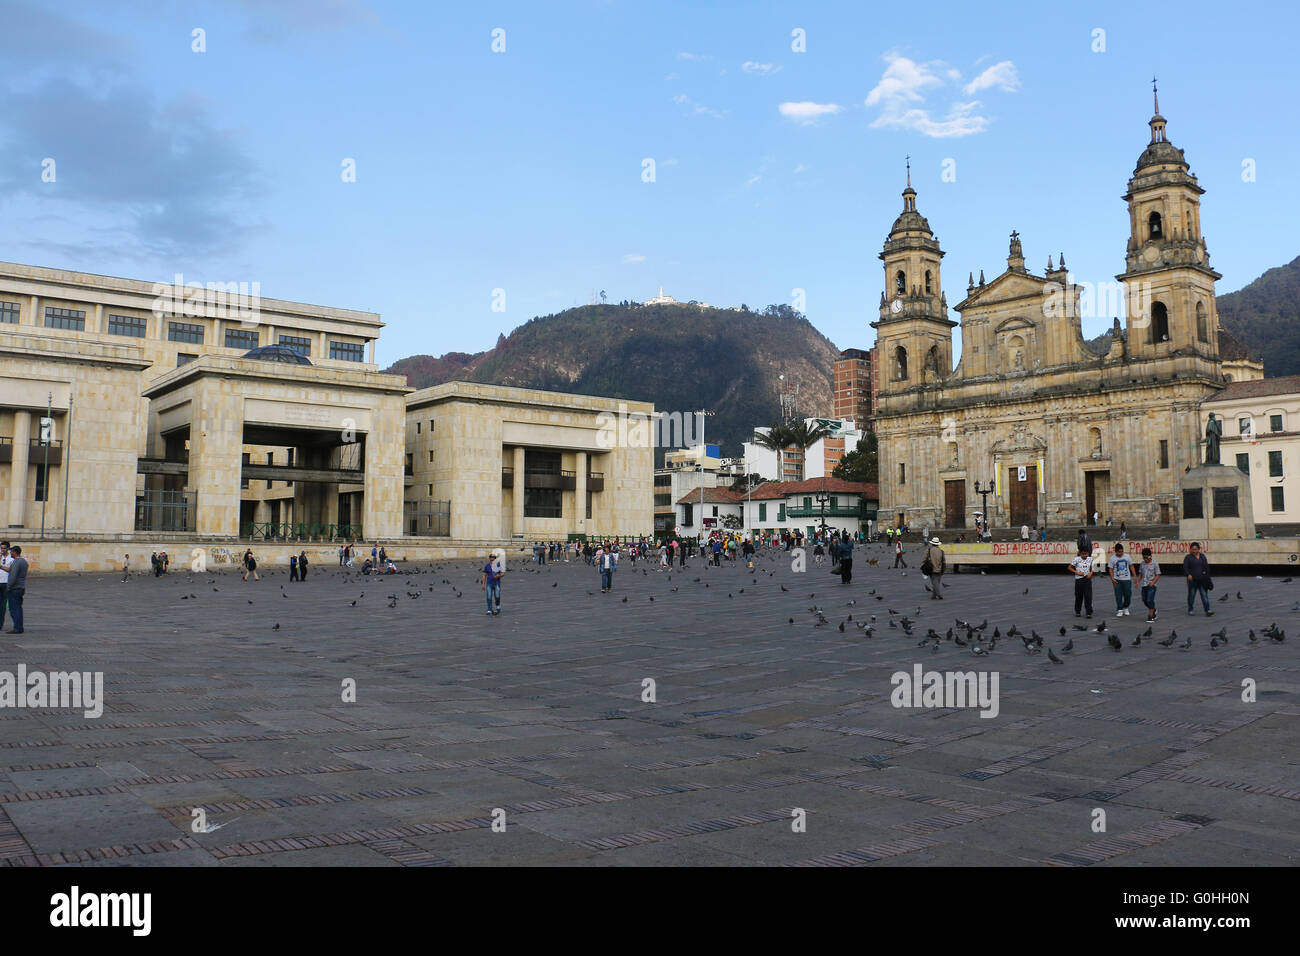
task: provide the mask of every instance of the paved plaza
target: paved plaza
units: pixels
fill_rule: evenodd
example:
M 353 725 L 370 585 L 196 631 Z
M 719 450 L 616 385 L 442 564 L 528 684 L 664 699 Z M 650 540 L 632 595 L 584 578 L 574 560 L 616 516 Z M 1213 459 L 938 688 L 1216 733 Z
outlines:
M 738 565 L 659 572 L 623 562 L 611 594 L 601 594 L 597 570 L 581 564 L 532 565 L 512 554 L 500 617 L 486 616 L 475 561 L 412 566 L 382 579 L 321 565 L 300 585 L 278 568 L 247 584 L 235 573 L 31 576 L 25 634 L 0 636 L 0 671 L 103 671 L 104 714 L 88 719 L 79 708 L 0 708 L 0 860 L 9 865 L 903 865 L 1294 865 L 1300 861 L 1300 631 L 1292 631 L 1300 586 L 1279 576 L 1216 575 L 1215 617 L 1186 616 L 1182 581 L 1172 560 L 1153 637 L 1131 644 L 1147 628 L 1142 610 L 1115 620 L 1109 587 L 1098 581 L 1096 617 L 1123 641 L 1115 652 L 1102 634 L 1074 630 L 1069 574 L 949 574 L 946 601 L 929 601 L 918 570 L 887 570 L 883 547 L 860 550 L 852 585 L 814 566 L 795 574 L 786 553 L 761 554 L 753 573 Z M 891 674 L 925 670 L 997 672 L 998 715 L 985 719 L 975 707 L 895 708 Z M 957 617 L 1002 635 L 986 657 L 948 640 L 918 648 L 930 627 L 945 636 Z M 1039 632 L 1062 664 L 1005 633 Z M 1273 620 L 1289 634 L 1283 644 L 1261 635 Z M 1244 679 L 1255 681 L 1255 701 L 1242 701 Z M 346 681 L 355 681 L 355 702 L 344 702 Z M 191 829 L 199 807 L 208 832 Z M 872 638 L 855 625 L 875 620 Z M 1221 627 L 1229 642 L 1210 647 Z M 1176 628 L 1175 646 L 1157 645 Z

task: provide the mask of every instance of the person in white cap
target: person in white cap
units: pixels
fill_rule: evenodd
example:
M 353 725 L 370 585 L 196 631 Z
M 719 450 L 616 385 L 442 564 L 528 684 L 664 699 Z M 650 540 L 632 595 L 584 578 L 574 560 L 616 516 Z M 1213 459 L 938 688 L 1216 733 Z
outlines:
M 930 582 L 931 599 L 943 600 L 941 578 L 946 568 L 944 552 L 940 546 L 940 541 L 937 536 L 930 539 L 921 567 L 922 573 L 928 577 Z

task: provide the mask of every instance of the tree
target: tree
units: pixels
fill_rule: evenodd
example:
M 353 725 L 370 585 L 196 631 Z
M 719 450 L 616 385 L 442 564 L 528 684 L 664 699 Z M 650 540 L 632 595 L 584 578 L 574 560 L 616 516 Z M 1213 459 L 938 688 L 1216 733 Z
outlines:
M 792 434 L 788 426 L 780 423 L 774 423 L 764 432 L 754 432 L 754 443 L 764 448 L 775 451 L 777 456 L 777 468 L 778 480 L 782 479 L 783 475 L 782 462 L 784 450 L 794 443 Z
M 867 432 L 859 441 L 856 448 L 843 456 L 832 472 L 832 477 L 847 481 L 873 483 L 878 482 L 878 462 L 877 439 L 874 432 Z
M 746 492 L 747 488 L 751 489 L 756 488 L 767 480 L 757 473 L 749 473 L 751 474 L 737 476 L 733 481 L 730 487 L 730 491 L 741 493 Z
M 820 424 L 810 426 L 806 420 L 796 420 L 787 424 L 786 428 L 790 437 L 790 443 L 804 451 L 831 433 L 830 429 Z M 805 477 L 802 468 L 800 478 Z

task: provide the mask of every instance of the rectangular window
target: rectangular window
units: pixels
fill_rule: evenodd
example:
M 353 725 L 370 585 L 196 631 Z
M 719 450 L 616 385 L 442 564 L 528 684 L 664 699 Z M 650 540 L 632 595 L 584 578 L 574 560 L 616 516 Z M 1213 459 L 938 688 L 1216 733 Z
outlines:
M 266 464 L 269 466 L 273 465 L 273 452 L 266 452 Z M 267 489 L 268 491 L 272 490 L 273 484 L 273 480 L 267 480 Z
M 241 457 L 241 462 L 242 466 L 248 466 L 250 463 L 250 453 L 243 453 Z M 249 480 L 241 475 L 241 489 L 249 489 Z
M 778 522 L 784 522 L 786 519 L 786 506 L 783 502 L 779 507 L 777 519 Z
M 693 518 L 693 505 L 688 503 L 689 504 L 684 505 L 684 511 L 682 525 L 688 527 L 694 525 Z
M 1239 431 L 1239 435 L 1246 436 L 1253 434 L 1253 423 L 1251 417 L 1243 417 L 1238 420 Z
M 287 450 L 287 463 L 289 467 L 293 467 L 295 462 L 295 448 L 289 447 Z M 285 483 L 287 487 L 293 487 L 293 481 L 291 480 Z
M 1283 477 L 1283 460 L 1282 453 L 1279 449 L 1278 451 L 1271 451 L 1268 453 L 1269 461 L 1269 473 L 1270 477 Z
M 1271 510 L 1274 512 L 1281 512 L 1285 510 L 1284 495 L 1284 488 L 1275 486 L 1270 488 L 1271 502 Z
M 1159 445 L 1159 468 L 1164 469 L 1169 469 L 1168 440 L 1160 440 Z
M 245 351 L 257 348 L 260 344 L 260 338 L 258 329 L 226 328 L 225 333 L 225 348 L 240 349 Z
M 592 517 L 593 492 L 589 490 L 586 493 L 586 509 L 585 516 L 589 521 Z
M 364 362 L 365 344 L 330 341 L 330 359 L 358 362 Z
M 899 484 L 902 485 L 906 483 L 906 471 L 905 464 L 900 462 L 898 466 Z
M 718 515 L 718 506 L 712 506 L 712 514 L 711 516 L 716 518 Z
M 20 307 L 18 302 L 0 301 L 0 322 L 14 324 L 19 323 L 19 313 Z
M 178 353 L 177 358 L 177 368 L 198 358 L 197 354 L 191 353 Z
M 524 517 L 543 518 L 562 518 L 562 493 L 561 489 L 536 488 L 524 488 Z
M 139 316 L 130 316 L 110 314 L 108 321 L 108 334 L 144 338 L 147 330 L 147 318 Z
M 202 344 L 204 340 L 204 325 L 172 321 L 168 323 L 168 341 L 181 342 L 193 344 Z
M 1250 474 L 1249 455 L 1246 453 L 1238 453 L 1236 456 L 1236 464 L 1238 469 L 1243 473 L 1248 475 Z
M 46 501 L 47 490 L 47 479 L 46 466 L 42 463 L 37 463 L 36 469 L 35 501 L 41 502 Z
M 803 507 L 805 511 L 811 510 L 812 506 L 812 499 L 809 497 L 803 497 Z
M 429 457 L 429 462 L 432 463 L 434 462 L 434 450 L 430 449 L 428 453 Z
M 433 495 L 433 485 L 428 483 L 427 488 L 427 494 L 430 499 Z
M 766 503 L 760 503 L 758 507 L 758 521 L 763 522 L 767 521 L 767 507 Z
M 1279 432 L 1283 431 L 1283 415 L 1279 414 L 1274 414 L 1270 416 L 1270 430 L 1273 432 Z
M 278 344 L 285 346 L 306 357 L 310 357 L 311 347 L 310 339 L 306 337 L 284 334 L 280 334 L 278 338 Z
M 76 310 L 64 308 L 46 307 L 45 312 L 45 327 L 80 331 L 84 331 L 85 319 L 85 312 L 81 310 Z
M 416 423 L 416 427 L 417 435 L 421 433 L 421 422 L 417 421 Z

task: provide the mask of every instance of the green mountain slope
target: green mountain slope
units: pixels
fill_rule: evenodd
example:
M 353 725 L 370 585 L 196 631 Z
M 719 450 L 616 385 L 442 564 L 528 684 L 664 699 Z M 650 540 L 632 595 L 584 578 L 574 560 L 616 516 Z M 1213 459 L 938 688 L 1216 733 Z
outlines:
M 657 410 L 685 412 L 705 408 L 715 413 L 706 423 L 705 441 L 723 444 L 723 455 L 738 455 L 755 426 L 768 424 L 778 417 L 781 373 L 799 386 L 799 409 L 805 415 L 826 416 L 832 411 L 833 365 L 840 351 L 802 316 L 785 306 L 773 306 L 761 313 L 678 305 L 591 305 L 533 319 L 500 340 L 492 350 L 474 355 L 452 353 L 439 357 L 419 355 L 399 361 L 386 371 L 404 374 L 416 389 L 456 379 L 654 402 Z
M 1300 256 L 1285 265 L 1271 269 L 1238 291 L 1217 297 L 1217 306 L 1221 325 L 1245 344 L 1251 352 L 1264 360 L 1266 374 L 1270 377 L 1300 374 Z

